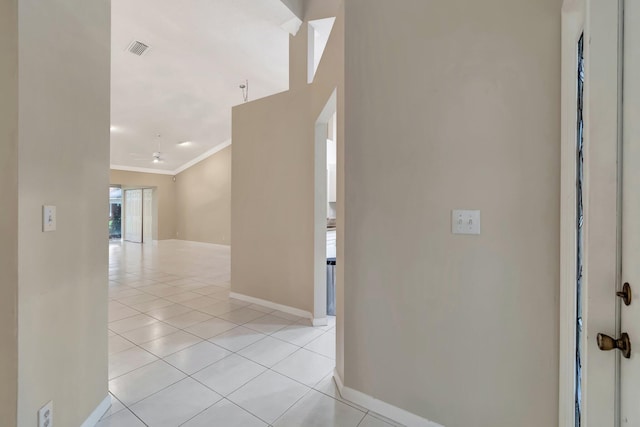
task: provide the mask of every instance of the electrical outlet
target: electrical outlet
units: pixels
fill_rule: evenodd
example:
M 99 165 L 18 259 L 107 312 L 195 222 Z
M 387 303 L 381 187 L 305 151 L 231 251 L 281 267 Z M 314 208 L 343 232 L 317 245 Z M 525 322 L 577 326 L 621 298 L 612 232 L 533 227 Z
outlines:
M 53 427 L 53 401 L 50 401 L 38 411 L 38 427 Z

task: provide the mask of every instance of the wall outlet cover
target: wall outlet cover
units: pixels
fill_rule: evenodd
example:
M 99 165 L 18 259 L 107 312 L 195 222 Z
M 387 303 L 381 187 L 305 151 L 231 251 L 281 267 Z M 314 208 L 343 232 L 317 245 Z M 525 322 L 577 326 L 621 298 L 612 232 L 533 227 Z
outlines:
M 38 427 L 53 427 L 53 401 L 50 401 L 38 411 Z

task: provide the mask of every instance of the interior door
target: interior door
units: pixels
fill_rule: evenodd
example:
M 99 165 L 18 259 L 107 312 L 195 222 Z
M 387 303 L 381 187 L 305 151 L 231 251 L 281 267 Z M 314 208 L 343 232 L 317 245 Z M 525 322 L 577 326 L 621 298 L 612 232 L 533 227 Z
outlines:
M 143 220 L 142 216 L 143 212 L 143 191 L 140 189 L 134 189 L 130 190 L 125 190 L 125 207 L 125 227 L 124 240 L 137 243 L 142 243 L 143 233 L 142 225 Z
M 640 2 L 633 0 L 625 2 L 624 13 L 624 39 L 623 130 L 622 155 L 623 159 L 622 186 L 622 283 L 628 283 L 631 291 L 631 300 L 624 301 L 619 305 L 620 325 L 617 338 L 628 336 L 631 346 L 629 359 L 623 353 L 619 363 L 620 383 L 620 426 L 640 426 L 640 298 L 634 300 L 633 291 L 640 297 Z M 617 357 L 621 356 L 622 351 L 617 351 Z
M 560 422 L 560 426 L 599 427 L 620 427 L 620 383 L 618 379 L 621 365 L 620 351 L 601 351 L 598 344 L 598 334 L 605 334 L 613 338 L 619 338 L 620 316 L 620 299 L 616 295 L 622 281 L 621 264 L 622 255 L 621 236 L 626 235 L 619 220 L 621 180 L 619 164 L 621 137 L 622 98 L 621 69 L 621 1 L 586 0 L 584 30 L 585 64 L 584 127 L 584 242 L 583 291 L 579 297 L 582 308 L 582 316 L 578 318 L 580 359 L 579 374 L 582 381 L 582 389 L 576 400 L 580 399 L 580 412 L 576 414 L 575 423 Z M 567 113 L 567 129 L 576 129 L 570 120 L 576 115 Z M 573 162 L 576 154 L 568 156 L 567 165 Z M 565 88 L 574 88 L 574 84 L 568 80 Z M 567 49 L 567 58 L 574 54 Z M 567 139 L 569 149 L 573 142 Z M 570 175 L 567 183 L 572 187 Z
M 588 0 L 587 65 L 588 106 L 587 125 L 587 173 L 588 197 L 585 221 L 587 229 L 586 253 L 587 291 L 585 298 L 586 354 L 583 376 L 585 381 L 583 400 L 586 415 L 581 426 L 597 427 L 604 426 L 640 426 L 640 298 L 634 301 L 633 292 L 640 296 L 640 81 L 640 1 L 604 1 Z M 631 291 L 626 293 L 624 283 L 629 283 Z
M 563 6 L 563 141 L 562 149 L 563 187 L 563 245 L 561 267 L 563 272 L 561 346 L 560 378 L 560 426 L 583 427 L 640 427 L 640 1 L 634 0 L 565 0 Z M 580 67 L 581 47 L 584 52 L 584 68 Z M 625 292 L 624 283 L 629 283 L 631 292 Z

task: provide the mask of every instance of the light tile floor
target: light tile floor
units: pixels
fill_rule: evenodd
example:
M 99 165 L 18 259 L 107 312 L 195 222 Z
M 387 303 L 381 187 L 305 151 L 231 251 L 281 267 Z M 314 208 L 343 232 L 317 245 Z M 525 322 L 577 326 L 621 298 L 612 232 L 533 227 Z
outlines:
M 335 365 L 335 318 L 327 327 L 312 327 L 307 319 L 229 298 L 230 252 L 228 247 L 179 241 L 163 241 L 147 245 L 113 242 L 109 243 L 109 386 L 113 405 L 99 423 L 99 427 L 177 426 L 236 427 L 270 426 L 279 427 L 386 427 L 397 424 L 341 398 L 332 379 L 332 372 Z

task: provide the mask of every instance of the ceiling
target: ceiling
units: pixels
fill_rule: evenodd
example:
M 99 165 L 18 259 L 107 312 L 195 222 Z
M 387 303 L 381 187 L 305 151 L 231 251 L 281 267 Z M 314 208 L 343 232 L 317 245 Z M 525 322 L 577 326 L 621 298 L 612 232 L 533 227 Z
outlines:
M 240 84 L 249 81 L 249 99 L 253 100 L 288 90 L 288 54 L 289 34 L 285 28 L 298 18 L 279 0 L 112 0 L 111 167 L 148 169 L 171 174 L 229 143 L 231 138 L 231 107 L 244 102 Z M 127 51 L 132 41 L 140 41 L 150 47 L 141 57 Z M 153 153 L 159 151 L 162 162 L 154 162 Z

